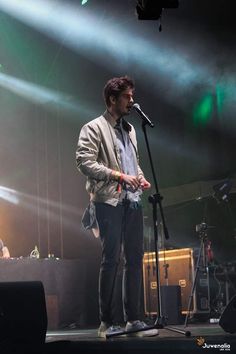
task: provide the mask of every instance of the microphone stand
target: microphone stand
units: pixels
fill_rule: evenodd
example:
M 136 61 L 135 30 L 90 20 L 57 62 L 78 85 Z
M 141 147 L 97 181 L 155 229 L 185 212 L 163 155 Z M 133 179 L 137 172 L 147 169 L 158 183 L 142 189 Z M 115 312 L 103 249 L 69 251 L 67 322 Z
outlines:
M 149 196 L 148 200 L 152 205 L 152 211 L 154 232 L 155 252 L 156 277 L 157 289 L 157 317 L 153 326 L 148 326 L 143 329 L 136 330 L 132 331 L 121 331 L 118 333 L 113 333 L 105 336 L 108 338 L 134 333 L 145 331 L 153 329 L 167 329 L 171 331 L 185 335 L 187 337 L 191 337 L 191 332 L 187 331 L 181 330 L 175 327 L 165 327 L 166 321 L 165 317 L 162 312 L 161 296 L 160 275 L 159 265 L 158 246 L 158 231 L 157 227 L 158 223 L 157 212 L 157 205 L 158 205 L 161 217 L 165 238 L 168 239 L 169 237 L 168 231 L 165 220 L 162 204 L 163 197 L 160 195 L 156 176 L 152 158 L 151 152 L 146 130 L 146 125 L 149 124 L 149 126 L 154 127 L 154 124 L 150 125 L 150 121 L 143 119 L 142 124 L 142 129 L 144 134 L 146 146 L 147 150 L 153 178 L 155 189 L 155 194 Z

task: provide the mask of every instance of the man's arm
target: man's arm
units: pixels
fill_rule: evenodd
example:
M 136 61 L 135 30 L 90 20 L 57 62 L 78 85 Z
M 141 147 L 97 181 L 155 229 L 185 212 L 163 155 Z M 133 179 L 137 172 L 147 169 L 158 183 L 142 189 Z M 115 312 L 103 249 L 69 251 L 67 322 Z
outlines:
M 101 137 L 100 132 L 98 128 L 94 126 L 92 127 L 88 124 L 81 129 L 76 152 L 76 158 L 77 166 L 81 173 L 88 177 L 93 178 L 99 180 L 109 180 L 113 170 L 109 168 L 98 162 L 99 149 L 101 142 Z

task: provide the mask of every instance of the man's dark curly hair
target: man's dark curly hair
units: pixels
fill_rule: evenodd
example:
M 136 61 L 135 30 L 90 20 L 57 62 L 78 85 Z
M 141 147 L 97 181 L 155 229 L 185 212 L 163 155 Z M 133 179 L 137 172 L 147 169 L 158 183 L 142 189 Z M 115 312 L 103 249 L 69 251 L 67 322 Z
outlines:
M 122 76 L 124 77 L 115 77 L 109 80 L 104 87 L 103 91 L 103 95 L 106 105 L 109 106 L 110 104 L 110 96 L 115 96 L 113 97 L 118 98 L 121 92 L 127 89 L 132 89 L 133 91 L 135 87 L 134 82 L 131 78 L 127 76 Z

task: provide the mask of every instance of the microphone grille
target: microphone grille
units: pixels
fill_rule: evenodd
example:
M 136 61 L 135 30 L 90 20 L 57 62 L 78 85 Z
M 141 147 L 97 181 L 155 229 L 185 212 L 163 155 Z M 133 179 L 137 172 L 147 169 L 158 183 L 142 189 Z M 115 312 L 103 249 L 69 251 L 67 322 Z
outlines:
M 133 109 L 134 108 L 140 109 L 140 105 L 138 103 L 134 103 L 133 105 Z

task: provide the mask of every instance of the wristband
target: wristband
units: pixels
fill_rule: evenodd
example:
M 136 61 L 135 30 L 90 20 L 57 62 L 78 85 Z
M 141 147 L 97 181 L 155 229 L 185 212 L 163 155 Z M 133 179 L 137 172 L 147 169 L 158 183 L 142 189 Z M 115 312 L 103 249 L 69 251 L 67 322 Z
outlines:
M 121 175 L 122 174 L 118 171 L 113 170 L 112 174 L 114 175 L 112 176 L 116 179 L 114 180 L 118 180 L 119 182 Z
M 119 183 L 122 184 L 124 177 L 124 176 L 121 172 L 119 179 Z

